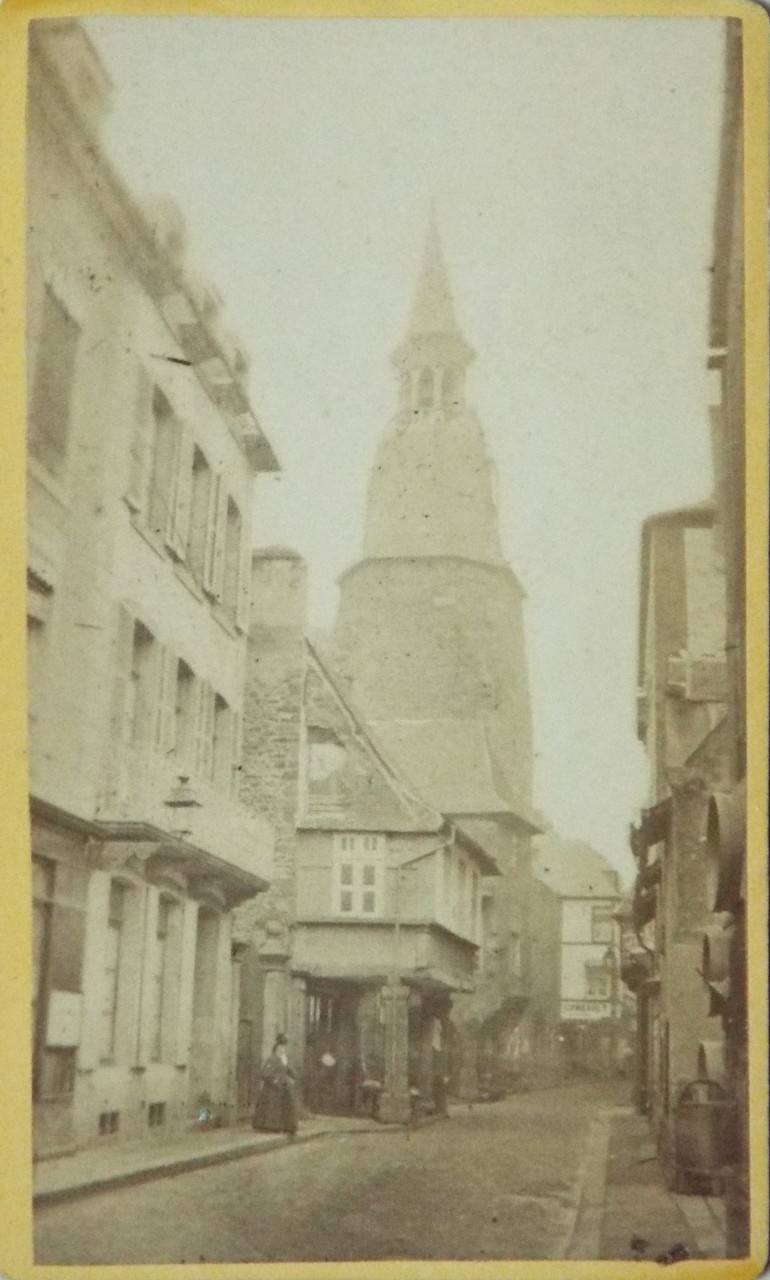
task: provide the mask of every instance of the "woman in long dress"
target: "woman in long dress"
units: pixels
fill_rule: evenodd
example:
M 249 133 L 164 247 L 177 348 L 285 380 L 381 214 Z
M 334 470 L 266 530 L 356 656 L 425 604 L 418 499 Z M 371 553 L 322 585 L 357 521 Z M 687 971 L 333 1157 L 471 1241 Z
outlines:
M 288 1060 L 287 1037 L 282 1033 L 277 1036 L 274 1047 L 263 1068 L 260 1091 L 257 1100 L 253 1121 L 253 1128 L 274 1132 L 285 1132 L 293 1136 L 297 1129 L 297 1111 L 294 1073 Z

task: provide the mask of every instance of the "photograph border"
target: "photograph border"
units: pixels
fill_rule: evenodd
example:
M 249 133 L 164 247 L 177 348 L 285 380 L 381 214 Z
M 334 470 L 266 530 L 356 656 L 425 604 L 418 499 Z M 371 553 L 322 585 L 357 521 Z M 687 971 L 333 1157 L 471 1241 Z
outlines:
M 70 4 L 28 0 L 0 0 L 0 383 L 5 414 L 0 440 L 0 557 L 4 596 L 0 612 L 0 757 L 3 763 L 3 803 L 0 807 L 0 842 L 5 860 L 0 909 L 0 970 L 3 980 L 0 1091 L 0 1273 L 12 1280 L 94 1274 L 172 1280 L 194 1274 L 197 1280 L 296 1280 L 305 1278 L 423 1280 L 569 1280 L 659 1276 L 659 1264 L 627 1261 L 460 1261 L 416 1260 L 372 1262 L 115 1265 L 110 1267 L 35 1265 L 32 1258 L 32 1199 L 29 992 L 31 962 L 29 824 L 27 773 L 24 612 L 25 520 L 24 184 L 27 29 L 30 21 L 48 18 L 109 16 L 154 17 L 398 18 L 699 17 L 739 19 L 743 28 L 745 193 L 744 200 L 745 269 L 747 704 L 748 752 L 748 837 L 749 1039 L 751 1254 L 748 1259 L 710 1259 L 676 1265 L 676 1274 L 736 1278 L 757 1276 L 765 1265 L 768 1245 L 767 1094 L 767 873 L 768 433 L 768 211 L 770 22 L 764 8 L 753 0 L 353 0 L 180 0 L 176 3 L 147 3 L 143 0 L 80 0 Z

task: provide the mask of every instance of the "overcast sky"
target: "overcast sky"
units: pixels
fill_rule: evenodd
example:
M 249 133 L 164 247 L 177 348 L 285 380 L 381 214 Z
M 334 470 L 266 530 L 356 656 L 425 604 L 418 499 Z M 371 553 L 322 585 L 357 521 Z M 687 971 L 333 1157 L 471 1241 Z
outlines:
M 627 827 L 646 797 L 646 763 L 635 737 L 635 651 L 640 523 L 648 513 L 708 496 L 712 483 L 708 440 L 707 305 L 722 85 L 723 25 L 717 18 L 601 18 L 386 20 L 107 18 L 85 23 L 114 81 L 114 106 L 104 135 L 111 155 L 137 196 L 168 195 L 178 201 L 190 229 L 190 263 L 214 282 L 225 299 L 224 318 L 252 358 L 250 389 L 255 410 L 281 461 L 283 476 L 259 481 L 258 540 L 291 544 L 308 556 L 313 626 L 329 627 L 335 614 L 337 576 L 360 552 L 366 482 L 376 443 L 397 403 L 390 355 L 405 330 L 432 196 L 435 200 L 460 323 L 478 354 L 468 385 L 499 471 L 502 542 L 528 593 L 526 620 L 536 739 L 536 804 L 565 835 L 589 840 L 628 875 Z

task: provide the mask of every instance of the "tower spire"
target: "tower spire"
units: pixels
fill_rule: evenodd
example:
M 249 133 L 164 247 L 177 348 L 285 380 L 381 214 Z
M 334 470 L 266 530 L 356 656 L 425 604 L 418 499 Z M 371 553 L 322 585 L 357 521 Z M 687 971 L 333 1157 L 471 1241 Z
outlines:
M 423 255 L 421 272 L 418 281 L 409 328 L 410 336 L 417 337 L 435 333 L 459 335 L 445 258 L 439 232 L 435 206 L 432 201 Z
M 432 202 L 419 276 L 406 337 L 394 354 L 393 361 L 402 372 L 402 397 L 411 404 L 422 372 L 423 384 L 430 375 L 438 392 L 443 377 L 447 387 L 459 388 L 465 370 L 474 358 L 474 353 L 462 334 L 456 319 L 448 272 L 438 227 L 435 206 Z M 425 408 L 429 399 L 420 394 L 418 398 Z

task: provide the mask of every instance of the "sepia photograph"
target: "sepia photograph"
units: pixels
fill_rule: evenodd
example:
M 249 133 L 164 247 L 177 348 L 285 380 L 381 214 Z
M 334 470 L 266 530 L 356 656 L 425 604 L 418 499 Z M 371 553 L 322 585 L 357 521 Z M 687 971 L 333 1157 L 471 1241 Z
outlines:
M 295 1263 L 385 1262 L 498 1262 L 616 1260 L 652 1276 L 661 1265 L 757 1258 L 751 1169 L 761 1168 L 767 1133 L 749 1121 L 752 1042 L 747 901 L 764 890 L 746 835 L 752 785 L 751 670 L 747 665 L 747 333 L 757 312 L 746 306 L 746 64 L 756 5 L 708 14 L 526 13 L 498 16 L 51 15 L 28 22 L 25 147 L 26 642 L 32 981 L 28 1084 L 34 1268 Z

